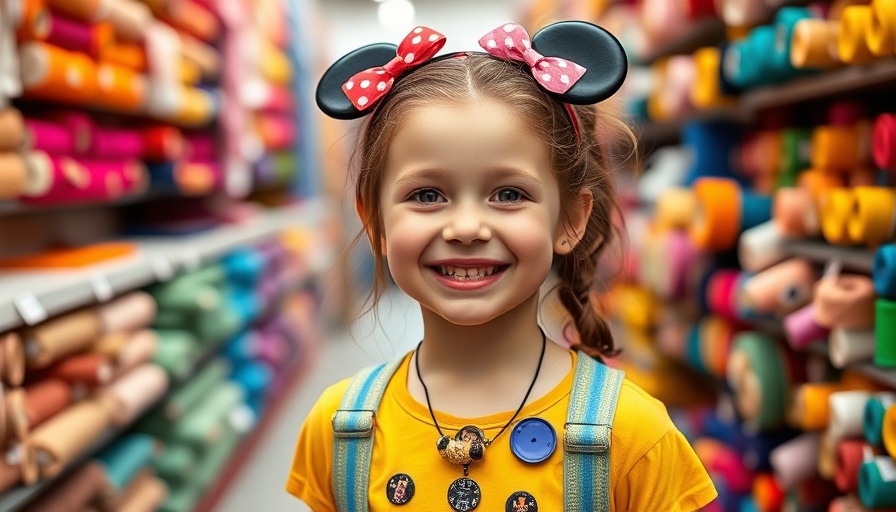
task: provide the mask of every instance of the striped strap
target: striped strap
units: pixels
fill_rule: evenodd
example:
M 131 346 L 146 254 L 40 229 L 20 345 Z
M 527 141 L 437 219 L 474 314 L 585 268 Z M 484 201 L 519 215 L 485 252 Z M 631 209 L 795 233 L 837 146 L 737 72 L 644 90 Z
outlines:
M 369 509 L 367 499 L 369 480 L 369 471 L 372 455 L 376 412 L 389 380 L 401 363 L 402 357 L 394 361 L 362 370 L 353 379 L 343 397 L 340 407 L 333 416 L 332 423 L 334 432 L 333 479 L 334 493 L 339 512 L 365 512 Z
M 610 480 L 610 444 L 613 419 L 624 372 L 609 368 L 580 352 L 578 356 L 568 411 L 564 447 L 564 510 L 571 511 L 586 510 L 596 512 L 607 512 L 611 511 Z

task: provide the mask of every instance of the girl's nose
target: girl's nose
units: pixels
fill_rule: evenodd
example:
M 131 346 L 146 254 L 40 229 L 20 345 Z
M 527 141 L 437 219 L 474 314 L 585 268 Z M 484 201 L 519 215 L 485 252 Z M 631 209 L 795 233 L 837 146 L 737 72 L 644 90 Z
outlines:
M 458 241 L 465 245 L 469 245 L 476 241 L 488 241 L 492 235 L 491 230 L 485 221 L 482 213 L 476 207 L 466 206 L 461 206 L 453 210 L 453 211 L 442 231 L 443 239 L 447 241 Z

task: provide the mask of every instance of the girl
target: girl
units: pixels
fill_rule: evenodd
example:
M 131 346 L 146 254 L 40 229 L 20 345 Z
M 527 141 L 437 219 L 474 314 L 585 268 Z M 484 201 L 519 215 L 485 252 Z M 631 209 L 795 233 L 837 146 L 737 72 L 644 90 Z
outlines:
M 371 45 L 344 56 L 326 72 L 318 87 L 318 105 L 333 118 L 350 119 L 372 114 L 362 133 L 356 203 L 374 253 L 383 255 L 395 284 L 421 305 L 425 335 L 416 349 L 399 360 L 365 371 L 326 390 L 307 418 L 300 433 L 286 489 L 317 511 L 407 510 L 608 511 L 692 511 L 707 505 L 717 495 L 709 477 L 661 403 L 595 359 L 617 353 L 607 323 L 599 317 L 589 295 L 599 255 L 612 238 L 611 215 L 616 206 L 607 154 L 597 142 L 594 128 L 620 122 L 590 106 L 612 95 L 623 82 L 627 64 L 620 43 L 601 28 L 584 22 L 562 22 L 545 28 L 532 38 L 516 23 L 500 27 L 479 41 L 487 53 L 462 53 L 433 58 L 446 38 L 427 27 L 416 27 L 399 46 Z M 553 269 L 559 279 L 556 292 L 574 321 L 578 339 L 569 349 L 546 338 L 537 321 L 539 290 Z M 379 260 L 374 298 L 378 300 L 387 277 Z

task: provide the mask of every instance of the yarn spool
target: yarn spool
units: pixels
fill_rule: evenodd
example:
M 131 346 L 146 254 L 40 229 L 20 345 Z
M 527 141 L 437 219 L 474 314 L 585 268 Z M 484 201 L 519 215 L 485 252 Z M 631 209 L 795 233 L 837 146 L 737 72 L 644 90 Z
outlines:
M 47 4 L 54 12 L 58 12 L 66 15 L 72 18 L 86 22 L 95 22 L 103 19 L 108 8 L 109 0 L 45 0 Z
M 811 141 L 812 131 L 807 129 L 788 129 L 781 132 L 781 151 L 779 161 L 779 170 L 776 180 L 776 190 L 782 187 L 790 187 L 796 185 L 799 174 L 804 170 L 810 167 Z
M 858 488 L 858 478 L 859 470 L 864 458 L 863 454 L 865 445 L 863 441 L 856 439 L 845 439 L 837 442 L 836 457 L 836 468 L 834 481 L 838 488 L 842 492 L 856 492 Z
M 861 438 L 863 434 L 863 414 L 868 401 L 871 397 L 871 393 L 864 390 L 837 391 L 829 396 L 830 413 L 828 429 L 829 436 L 834 443 L 847 438 Z
M 834 368 L 844 368 L 853 363 L 871 361 L 874 357 L 876 347 L 875 332 L 871 329 L 851 329 L 836 327 L 831 330 L 829 338 L 829 358 Z
M 837 21 L 817 19 L 802 19 L 796 23 L 791 40 L 790 59 L 793 66 L 798 69 L 805 69 L 824 70 L 836 68 L 842 65 L 836 47 L 839 25 Z
M 837 327 L 852 329 L 860 329 L 869 328 L 874 325 L 874 306 L 875 292 L 872 280 L 866 276 L 842 274 L 842 275 L 825 277 L 818 282 L 815 291 L 816 318 L 820 325 L 830 328 Z
M 26 195 L 19 199 L 30 203 L 68 203 L 88 201 L 106 201 L 120 197 L 125 192 L 124 169 L 129 163 L 102 164 L 97 162 L 81 162 L 65 157 L 54 157 L 42 152 L 33 152 L 25 155 L 27 165 L 32 172 Z
M 784 187 L 777 190 L 774 195 L 773 212 L 774 223 L 783 237 L 794 238 L 805 238 L 818 234 L 819 222 L 815 204 L 809 191 L 803 188 L 794 188 Z
M 809 431 L 826 429 L 830 418 L 830 407 L 829 400 L 831 395 L 845 390 L 841 383 L 822 382 L 824 383 L 805 383 L 798 386 L 792 400 L 789 422 L 801 429 Z
M 89 399 L 74 404 L 41 425 L 31 433 L 30 444 L 34 446 L 36 458 L 42 478 L 50 478 L 57 474 L 95 441 L 110 424 L 108 413 L 104 404 L 97 400 Z
M 155 301 L 149 293 L 141 291 L 131 292 L 97 308 L 97 312 L 104 332 L 135 331 L 149 326 L 156 314 L 157 310 Z
M 817 127 L 812 132 L 810 161 L 813 168 L 826 170 L 830 172 L 845 172 L 854 168 L 863 163 L 861 131 L 857 126 L 826 125 Z
M 784 422 L 791 376 L 785 358 L 774 340 L 755 332 L 742 332 L 735 336 L 733 349 L 728 361 L 727 381 L 737 392 L 737 407 L 746 422 L 761 432 L 779 427 Z
M 66 125 L 42 119 L 28 118 L 24 122 L 28 150 L 34 150 L 43 151 L 52 155 L 74 155 L 82 153 L 86 150 L 89 137 L 78 138 Z M 81 145 L 76 143 L 81 141 Z
M 746 230 L 741 235 L 738 242 L 738 260 L 742 268 L 748 272 L 758 272 L 770 267 L 786 259 L 787 255 L 784 249 L 784 234 L 779 230 L 777 222 L 771 220 Z
M 873 0 L 871 3 L 871 27 L 866 36 L 866 43 L 871 53 L 877 57 L 884 57 L 892 55 L 896 52 L 896 3 L 892 0 Z
M 863 416 L 863 425 L 864 437 L 869 444 L 875 447 L 883 447 L 883 422 L 886 411 L 896 403 L 896 394 L 883 392 L 879 392 L 871 396 L 866 403 Z
M 815 282 L 817 278 L 817 273 L 812 263 L 808 260 L 798 258 L 794 258 L 773 266 L 757 274 L 748 280 L 744 285 L 741 301 L 747 308 L 760 313 L 774 313 L 784 315 L 791 313 L 810 302 Z
M 864 505 L 871 508 L 896 507 L 896 478 L 892 478 L 896 473 L 896 465 L 890 456 L 879 456 L 871 460 L 863 462 L 859 469 L 858 486 L 859 497 Z
M 854 211 L 847 224 L 847 228 L 850 239 L 874 247 L 896 238 L 896 188 L 862 186 L 853 188 L 855 200 Z
M 843 9 L 838 26 L 837 41 L 837 49 L 840 60 L 851 65 L 857 65 L 873 62 L 876 58 L 868 46 L 866 36 L 872 29 L 872 12 L 871 7 L 864 5 L 851 5 Z
M 734 247 L 740 234 L 745 230 L 768 221 L 771 216 L 771 200 L 767 197 L 753 195 L 741 190 L 737 183 L 732 180 L 720 178 L 701 178 L 694 183 L 694 189 L 699 206 L 697 220 L 691 229 L 691 236 L 697 246 L 714 251 L 724 251 Z
M 878 116 L 875 121 L 873 132 L 873 155 L 875 164 L 880 168 L 892 172 L 896 172 L 896 114 L 886 113 Z
M 845 245 L 856 243 L 850 236 L 848 228 L 849 220 L 855 210 L 856 198 L 853 190 L 845 188 L 835 188 L 826 192 L 821 199 L 820 205 L 822 234 L 827 241 L 832 244 Z
M 819 434 L 814 433 L 806 433 L 775 448 L 770 456 L 776 479 L 784 489 L 792 489 L 816 474 L 820 442 Z
M 153 358 L 158 348 L 159 340 L 155 332 L 148 329 L 143 329 L 128 334 L 127 341 L 113 358 L 116 364 L 116 376 L 119 376 L 144 363 L 150 362 Z

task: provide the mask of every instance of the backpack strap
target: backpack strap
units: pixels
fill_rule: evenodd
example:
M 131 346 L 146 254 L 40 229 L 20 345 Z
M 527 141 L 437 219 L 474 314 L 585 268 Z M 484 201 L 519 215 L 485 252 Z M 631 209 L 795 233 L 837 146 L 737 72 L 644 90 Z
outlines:
M 576 366 L 565 428 L 564 453 L 564 510 L 587 510 L 597 512 L 607 512 L 611 511 L 610 480 L 610 447 L 612 426 L 619 392 L 625 372 L 609 368 L 579 351 Z
M 402 362 L 403 357 L 390 362 L 364 369 L 352 379 L 332 420 L 334 435 L 333 458 L 333 479 L 334 493 L 337 507 L 340 512 L 366 512 L 368 508 L 369 471 L 372 457 L 376 412 L 389 380 Z

